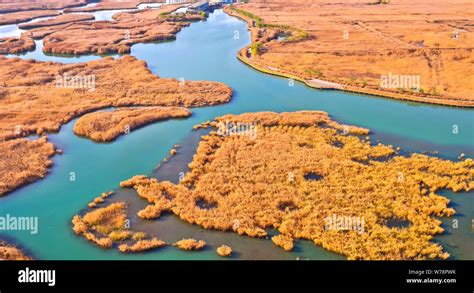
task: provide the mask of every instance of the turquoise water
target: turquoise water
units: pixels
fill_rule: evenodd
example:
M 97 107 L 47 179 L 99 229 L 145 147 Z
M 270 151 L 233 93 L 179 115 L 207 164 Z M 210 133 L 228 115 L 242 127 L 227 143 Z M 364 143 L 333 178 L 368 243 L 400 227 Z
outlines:
M 171 247 L 144 254 L 124 255 L 114 250 L 103 250 L 74 235 L 70 223 L 72 216 L 85 207 L 90 200 L 103 192 L 117 188 L 120 181 L 138 174 L 149 174 L 167 155 L 173 144 L 191 145 L 193 138 L 192 126 L 223 114 L 262 111 L 291 111 L 309 109 L 328 111 L 334 119 L 342 122 L 367 127 L 373 130 L 372 139 L 399 146 L 403 149 L 416 152 L 438 150 L 439 156 L 455 160 L 461 152 L 474 158 L 474 118 L 472 110 L 407 103 L 361 95 L 354 95 L 336 91 L 316 91 L 297 83 L 290 87 L 287 80 L 262 74 L 239 62 L 235 57 L 238 49 L 250 43 L 250 37 L 243 22 L 216 10 L 207 21 L 195 23 L 178 34 L 174 42 L 133 45 L 131 54 L 147 62 L 150 69 L 159 76 L 199 80 L 211 80 L 224 82 L 233 88 L 235 93 L 232 101 L 226 105 L 192 109 L 193 115 L 188 119 L 156 123 L 128 134 L 109 144 L 98 144 L 74 135 L 72 129 L 74 121 L 64 125 L 59 133 L 50 135 L 50 140 L 63 150 L 65 154 L 53 157 L 54 165 L 45 179 L 20 189 L 0 199 L 0 215 L 35 216 L 39 217 L 39 234 L 32 235 L 25 231 L 3 233 L 3 237 L 10 237 L 40 259 L 218 259 L 212 248 L 199 253 L 183 252 Z M 226 243 L 236 248 L 239 258 L 266 258 L 293 259 L 297 257 L 315 259 L 337 259 L 341 257 L 314 246 L 308 242 L 300 241 L 295 252 L 287 254 L 267 240 L 252 239 L 229 233 L 205 231 L 177 220 L 173 215 L 155 222 L 161 226 L 164 234 L 169 227 L 178 231 L 167 231 L 211 240 L 211 244 Z M 472 237 L 471 227 L 466 227 L 467 220 L 457 231 L 466 237 L 458 237 L 453 232 L 438 239 L 455 258 L 474 259 L 473 250 L 464 242 Z M 453 195 L 454 203 L 465 206 L 463 217 L 472 218 L 473 193 Z M 19 57 L 61 61 L 64 57 L 46 56 L 39 50 Z M 98 56 L 65 59 L 72 62 L 85 61 Z M 76 182 L 69 181 L 70 172 L 75 172 Z M 458 133 L 452 133 L 453 125 L 457 125 Z M 123 191 L 116 196 L 124 197 L 128 191 Z M 168 176 L 174 172 L 179 173 L 179 167 L 173 171 L 169 171 Z M 239 39 L 234 39 L 235 31 L 239 32 Z M 186 156 L 186 150 L 181 150 L 182 156 Z M 458 204 L 457 196 L 464 198 Z
M 451 191 L 443 191 L 441 194 L 451 200 L 450 206 L 454 208 L 457 213 L 455 217 L 441 219 L 443 222 L 442 226 L 445 231 L 443 234 L 435 238 L 435 241 L 440 243 L 445 249 L 451 253 L 453 259 L 474 259 L 474 197 L 474 192 L 457 194 Z

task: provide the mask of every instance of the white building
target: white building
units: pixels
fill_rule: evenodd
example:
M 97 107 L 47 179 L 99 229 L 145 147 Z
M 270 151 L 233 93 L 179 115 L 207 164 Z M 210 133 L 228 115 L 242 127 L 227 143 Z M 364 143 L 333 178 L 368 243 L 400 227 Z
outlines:
M 166 4 L 176 4 L 187 3 L 191 1 L 189 0 L 166 0 Z

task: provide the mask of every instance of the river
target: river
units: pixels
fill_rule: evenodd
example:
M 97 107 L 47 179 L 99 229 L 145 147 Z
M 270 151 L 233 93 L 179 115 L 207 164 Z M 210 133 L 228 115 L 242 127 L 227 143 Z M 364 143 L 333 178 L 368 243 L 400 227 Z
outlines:
M 231 103 L 219 106 L 192 109 L 193 114 L 190 118 L 156 123 L 134 131 L 108 144 L 96 143 L 73 134 L 73 121 L 63 126 L 60 132 L 48 136 L 65 154 L 53 157 L 54 165 L 46 178 L 24 187 L 0 199 L 0 215 L 35 216 L 39 218 L 39 233 L 34 235 L 24 231 L 3 233 L 3 237 L 18 244 L 37 259 L 219 259 L 214 250 L 216 245 L 229 244 L 236 252 L 234 259 L 345 259 L 341 256 L 329 252 L 306 241 L 298 241 L 294 251 L 289 253 L 275 246 L 270 240 L 242 237 L 229 232 L 206 231 L 183 222 L 171 215 L 145 223 L 139 223 L 132 217 L 132 228 L 158 231 L 158 237 L 166 241 L 178 240 L 184 237 L 193 237 L 206 240 L 211 246 L 201 252 L 185 252 L 171 246 L 148 253 L 125 255 L 114 249 L 104 250 L 75 235 L 71 228 L 71 218 L 85 207 L 89 201 L 103 192 L 117 189 L 119 182 L 138 174 L 152 175 L 164 179 L 177 181 L 179 172 L 184 171 L 198 142 L 200 133 L 192 131 L 192 126 L 224 114 L 263 111 L 324 110 L 339 122 L 370 128 L 372 140 L 400 147 L 407 152 L 438 151 L 437 156 L 454 160 L 461 153 L 474 158 L 474 110 L 411 103 L 334 91 L 317 91 L 296 82 L 292 87 L 288 80 L 257 72 L 236 59 L 236 52 L 250 42 L 250 36 L 244 22 L 217 10 L 205 21 L 197 22 L 182 30 L 175 41 L 133 45 L 131 55 L 146 61 L 150 70 L 161 77 L 183 78 L 187 80 L 207 80 L 224 82 L 235 90 Z M 435 238 L 456 259 L 474 259 L 474 234 L 471 228 L 471 220 L 474 213 L 474 193 L 456 194 L 445 192 L 459 213 L 453 218 L 442 220 L 449 233 Z M 43 60 L 78 62 L 100 58 L 96 56 L 74 57 L 44 55 L 39 47 L 33 52 L 19 57 Z M 118 189 L 112 200 L 127 199 L 133 212 L 146 205 L 144 201 L 137 198 L 133 191 Z M 153 171 L 177 142 L 183 146 L 175 157 L 156 172 Z M 453 219 L 459 220 L 459 228 L 451 229 Z M 76 181 L 69 181 L 70 172 L 75 172 Z M 458 133 L 452 132 L 455 125 Z

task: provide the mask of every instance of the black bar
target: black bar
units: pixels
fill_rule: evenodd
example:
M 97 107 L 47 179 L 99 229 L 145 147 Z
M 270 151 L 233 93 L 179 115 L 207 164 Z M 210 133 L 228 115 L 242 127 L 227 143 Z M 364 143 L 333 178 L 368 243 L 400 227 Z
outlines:
M 441 289 L 446 292 L 460 292 L 459 289 L 467 289 L 466 293 L 474 290 L 474 261 L 359 261 L 355 262 L 351 261 L 5 261 L 0 263 L 0 293 L 29 291 L 33 289 L 45 289 L 54 291 L 66 288 L 88 289 L 113 288 L 176 288 L 180 287 L 195 288 L 229 287 L 238 288 L 250 287 L 257 288 L 295 288 L 299 287 L 312 288 L 386 288 L 422 291 L 427 290 L 431 292 Z M 50 286 L 46 283 L 19 283 L 19 271 L 27 269 L 31 270 L 55 270 L 55 286 Z M 447 283 L 438 284 L 422 281 L 426 279 L 440 279 Z M 407 283 L 407 279 L 422 279 L 421 284 Z M 413 274 L 423 271 L 422 275 Z

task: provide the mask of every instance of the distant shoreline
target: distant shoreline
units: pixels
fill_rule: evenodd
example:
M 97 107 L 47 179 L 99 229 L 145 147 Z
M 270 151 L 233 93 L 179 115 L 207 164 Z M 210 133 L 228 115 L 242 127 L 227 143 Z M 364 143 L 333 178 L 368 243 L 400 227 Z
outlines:
M 323 90 L 337 90 L 360 94 L 364 94 L 378 97 L 387 98 L 409 102 L 417 102 L 419 103 L 453 107 L 460 108 L 474 108 L 474 101 L 461 100 L 453 98 L 452 99 L 431 97 L 432 96 L 424 97 L 406 94 L 401 94 L 372 89 L 340 84 L 327 80 L 320 79 L 325 83 L 339 85 L 336 87 L 324 87 L 317 83 L 311 84 L 312 80 L 308 80 L 298 75 L 282 71 L 277 71 L 274 69 L 253 63 L 250 59 L 245 56 L 245 52 L 250 48 L 249 44 L 237 52 L 237 57 L 240 61 L 258 71 L 268 74 L 285 78 L 289 78 L 302 83 L 311 88 Z M 229 6 L 227 6 L 222 10 L 229 15 L 240 19 L 247 22 L 248 28 L 252 35 L 253 40 L 255 31 L 250 28 L 252 20 L 236 12 L 230 10 Z

